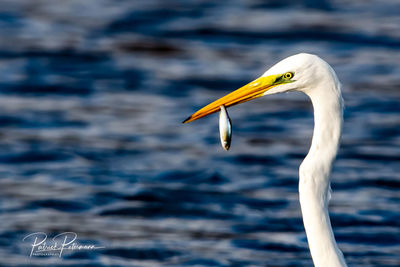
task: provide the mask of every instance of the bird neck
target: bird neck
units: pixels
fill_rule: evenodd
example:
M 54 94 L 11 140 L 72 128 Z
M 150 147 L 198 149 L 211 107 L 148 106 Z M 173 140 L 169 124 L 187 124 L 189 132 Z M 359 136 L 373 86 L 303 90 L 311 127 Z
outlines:
M 315 267 L 342 267 L 346 265 L 343 255 L 337 246 L 331 225 L 330 218 L 328 212 L 328 204 L 330 196 L 330 175 L 332 164 L 336 156 L 340 140 L 343 117 L 342 99 L 340 89 L 333 85 L 306 93 L 311 99 L 314 109 L 314 131 L 310 150 L 300 167 L 299 174 L 300 178 L 299 183 L 299 196 L 305 229 L 311 254 Z

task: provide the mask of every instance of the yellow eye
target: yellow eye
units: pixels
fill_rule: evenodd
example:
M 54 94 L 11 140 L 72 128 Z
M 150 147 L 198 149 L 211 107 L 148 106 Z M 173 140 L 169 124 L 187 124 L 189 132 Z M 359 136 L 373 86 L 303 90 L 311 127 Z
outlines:
M 283 75 L 285 79 L 290 79 L 295 75 L 291 72 L 288 72 Z

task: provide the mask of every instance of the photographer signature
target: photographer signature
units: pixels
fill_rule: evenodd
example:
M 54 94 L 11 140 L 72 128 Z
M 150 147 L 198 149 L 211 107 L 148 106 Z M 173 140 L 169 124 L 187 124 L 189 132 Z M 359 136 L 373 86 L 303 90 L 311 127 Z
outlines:
M 49 240 L 47 234 L 43 232 L 36 232 L 27 235 L 21 240 L 24 242 L 30 242 L 31 248 L 30 257 L 35 256 L 56 256 L 61 257 L 65 251 L 84 250 L 93 250 L 105 248 L 105 247 L 96 246 L 92 244 L 80 244 L 76 242 L 77 236 L 76 232 L 65 232 L 58 234 Z

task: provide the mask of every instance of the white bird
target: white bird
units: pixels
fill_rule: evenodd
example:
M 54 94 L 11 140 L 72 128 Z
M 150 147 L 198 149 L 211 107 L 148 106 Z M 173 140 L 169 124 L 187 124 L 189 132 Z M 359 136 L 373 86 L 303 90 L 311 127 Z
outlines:
M 337 153 L 340 141 L 343 119 L 343 101 L 341 93 L 341 85 L 334 71 L 330 65 L 316 55 L 301 53 L 284 59 L 269 69 L 259 78 L 202 108 L 183 122 L 190 122 L 218 111 L 221 105 L 227 107 L 266 95 L 291 91 L 299 91 L 305 93 L 311 100 L 314 110 L 314 129 L 311 148 L 299 168 L 299 197 L 303 221 L 314 266 L 319 267 L 339 267 L 347 266 L 342 253 L 338 247 L 332 229 L 328 209 L 328 204 L 330 197 L 330 176 L 332 165 Z

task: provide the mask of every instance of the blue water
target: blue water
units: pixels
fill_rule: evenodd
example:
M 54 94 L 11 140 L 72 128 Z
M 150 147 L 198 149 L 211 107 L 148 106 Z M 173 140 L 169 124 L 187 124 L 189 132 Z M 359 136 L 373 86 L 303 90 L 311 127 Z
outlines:
M 0 6 L 0 266 L 312 266 L 301 218 L 297 189 L 298 167 L 309 148 L 313 124 L 312 108 L 307 98 L 297 93 L 265 97 L 230 109 L 234 135 L 231 150 L 226 152 L 220 147 L 216 114 L 184 126 L 181 121 L 202 106 L 254 79 L 282 58 L 301 52 L 317 53 L 334 67 L 342 83 L 346 105 L 344 130 L 341 149 L 332 174 L 331 218 L 336 238 L 350 266 L 400 266 L 400 4 L 396 1 L 256 1 L 136 1 L 120 0 L 51 1 L 5 0 Z M 45 232 L 49 238 L 64 232 L 76 232 L 80 244 L 95 244 L 103 249 L 64 252 L 62 256 L 29 256 L 31 245 L 21 239 L 33 232 Z

